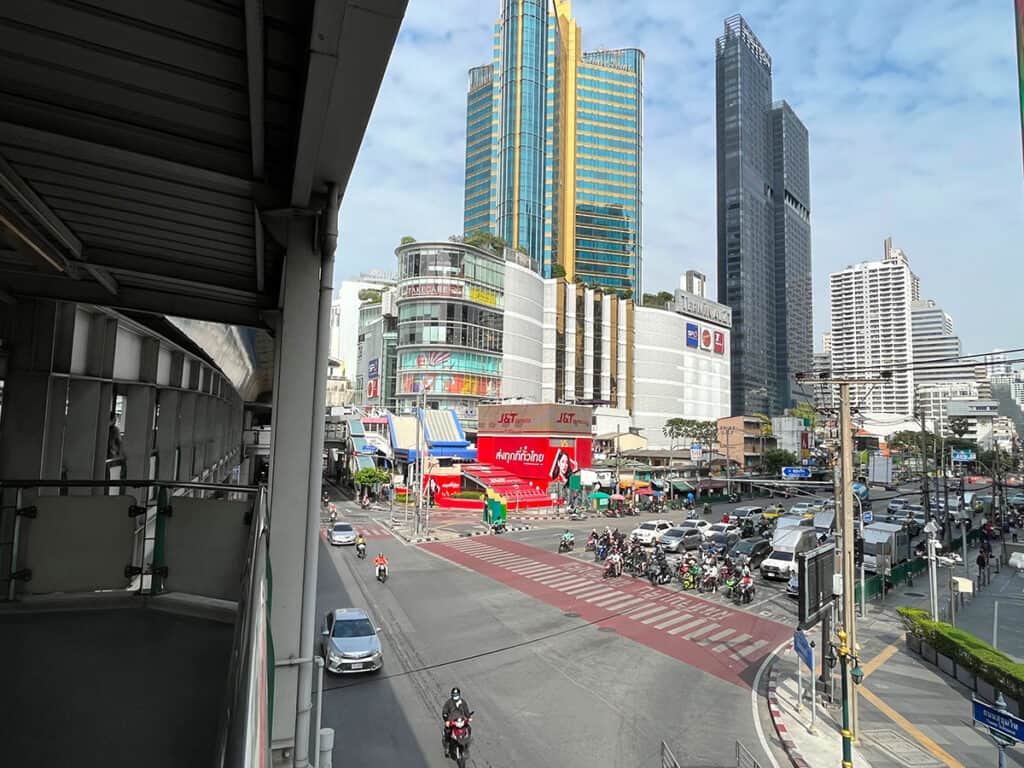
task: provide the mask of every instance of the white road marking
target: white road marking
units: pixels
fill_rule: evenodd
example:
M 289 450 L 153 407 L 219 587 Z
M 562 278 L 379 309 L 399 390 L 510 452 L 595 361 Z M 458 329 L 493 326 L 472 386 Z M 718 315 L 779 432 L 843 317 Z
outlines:
M 713 653 L 719 653 L 730 648 L 739 647 L 746 641 L 752 638 L 750 634 L 740 634 L 729 641 L 715 646 L 712 650 Z
M 691 614 L 683 613 L 673 618 L 655 625 L 654 628 L 661 630 L 665 629 L 668 627 L 693 618 Z
M 763 640 L 758 640 L 744 647 L 737 650 L 732 654 L 731 654 L 734 659 L 741 660 L 751 655 L 761 648 L 767 645 L 769 641 L 761 639 Z
M 698 617 L 692 621 L 681 625 L 667 631 L 669 635 L 677 635 L 691 628 L 704 624 L 706 620 Z
M 654 605 L 656 606 L 646 608 L 642 610 L 638 610 L 628 615 L 632 619 L 638 619 L 664 610 L 664 606 L 660 605 Z
M 700 637 L 712 631 L 720 626 L 719 624 L 713 622 L 705 626 L 698 628 L 691 632 L 685 635 L 683 639 L 690 640 Z
M 641 624 L 649 625 L 655 622 L 677 614 L 679 612 L 674 609 L 648 617 L 642 620 Z
M 603 603 L 610 601 L 616 601 L 622 598 L 622 593 L 614 590 L 609 594 L 587 598 L 586 602 L 595 604 L 597 606 L 602 606 Z
M 735 630 L 727 628 L 700 641 L 698 645 L 706 646 L 713 642 L 716 642 L 722 640 L 735 632 Z

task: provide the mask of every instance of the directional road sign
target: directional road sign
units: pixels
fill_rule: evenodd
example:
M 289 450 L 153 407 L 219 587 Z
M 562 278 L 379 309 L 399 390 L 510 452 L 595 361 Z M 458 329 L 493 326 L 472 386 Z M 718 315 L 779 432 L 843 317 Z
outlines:
M 703 447 L 701 444 L 692 444 L 690 447 L 690 456 L 691 460 L 699 461 L 702 457 Z
M 814 672 L 814 656 L 813 649 L 805 634 L 802 630 L 798 629 L 794 632 L 793 641 L 793 646 L 794 650 L 812 673 Z
M 807 478 L 811 477 L 811 470 L 807 467 L 782 467 L 782 477 L 786 479 Z
M 964 463 L 976 461 L 976 454 L 973 450 L 965 449 L 966 450 L 951 449 L 951 460 L 955 463 Z
M 994 737 L 1001 737 L 1012 742 L 1024 740 L 1024 720 L 998 708 L 994 705 L 974 698 L 973 703 L 973 720 L 987 727 Z
M 869 524 L 873 522 L 873 513 L 869 510 L 865 510 L 862 514 L 862 521 L 864 525 Z

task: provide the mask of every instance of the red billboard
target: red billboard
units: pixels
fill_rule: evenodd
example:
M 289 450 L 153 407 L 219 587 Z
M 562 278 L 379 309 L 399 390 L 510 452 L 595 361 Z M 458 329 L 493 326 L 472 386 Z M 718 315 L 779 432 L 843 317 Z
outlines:
M 490 436 L 480 435 L 478 443 L 478 461 L 507 469 L 520 478 L 543 482 L 565 482 L 582 467 L 589 467 L 592 460 L 592 438 L 538 437 L 527 437 L 512 435 L 500 435 Z
M 423 483 L 424 490 L 438 497 L 445 497 L 460 492 L 461 488 L 461 474 L 424 474 Z

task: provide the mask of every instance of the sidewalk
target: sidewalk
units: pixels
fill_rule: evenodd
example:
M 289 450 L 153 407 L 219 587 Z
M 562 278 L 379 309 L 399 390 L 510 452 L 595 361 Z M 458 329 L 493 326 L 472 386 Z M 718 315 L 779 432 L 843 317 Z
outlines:
M 889 592 L 884 601 L 869 601 L 866 618 L 857 620 L 860 663 L 867 677 L 858 689 L 859 725 L 853 763 L 859 768 L 972 768 L 996 763 L 996 749 L 987 733 L 971 726 L 971 691 L 905 647 L 904 628 L 896 612 L 898 605 L 929 609 L 927 574 L 917 578 L 914 586 L 901 586 Z M 819 705 L 815 732 L 810 731 L 808 672 L 803 668 L 805 705 L 797 710 L 797 656 L 789 647 L 776 658 L 769 677 L 769 707 L 779 735 L 795 766 L 830 767 L 841 763 L 839 684 L 837 672 L 835 705 Z M 998 648 L 1009 655 L 1024 658 L 1024 578 L 1005 565 L 986 587 L 957 612 L 957 625 L 991 643 L 995 633 Z M 948 621 L 949 600 L 948 569 L 940 569 L 940 617 Z M 1024 766 L 1024 747 L 1006 750 L 1007 766 Z M 820 631 L 808 632 L 820 647 Z M 962 568 L 953 570 L 953 575 L 965 575 Z

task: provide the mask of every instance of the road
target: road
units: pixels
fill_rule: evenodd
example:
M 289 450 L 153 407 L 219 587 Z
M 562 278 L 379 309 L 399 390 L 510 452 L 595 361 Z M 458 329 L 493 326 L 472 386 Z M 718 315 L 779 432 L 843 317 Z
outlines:
M 319 568 L 318 613 L 348 605 L 366 608 L 381 627 L 386 666 L 381 674 L 358 677 L 327 677 L 323 699 L 325 725 L 335 728 L 338 765 L 447 766 L 440 747 L 439 709 L 451 685 L 459 685 L 476 712 L 471 766 L 592 766 L 595 762 L 627 768 L 660 765 L 660 742 L 667 742 L 683 766 L 735 766 L 735 742 L 740 739 L 764 766 L 768 765 L 754 732 L 750 685 L 762 660 L 791 629 L 761 616 L 690 596 L 680 603 L 676 590 L 645 590 L 642 582 L 624 579 L 613 584 L 616 594 L 604 593 L 596 567 L 533 545 L 530 539 L 482 536 L 416 547 L 380 535 L 369 540 L 370 553 L 386 552 L 394 574 L 385 586 L 374 582 L 371 563 L 355 559 L 353 548 L 322 547 Z M 572 595 L 556 588 L 570 583 L 589 587 Z

